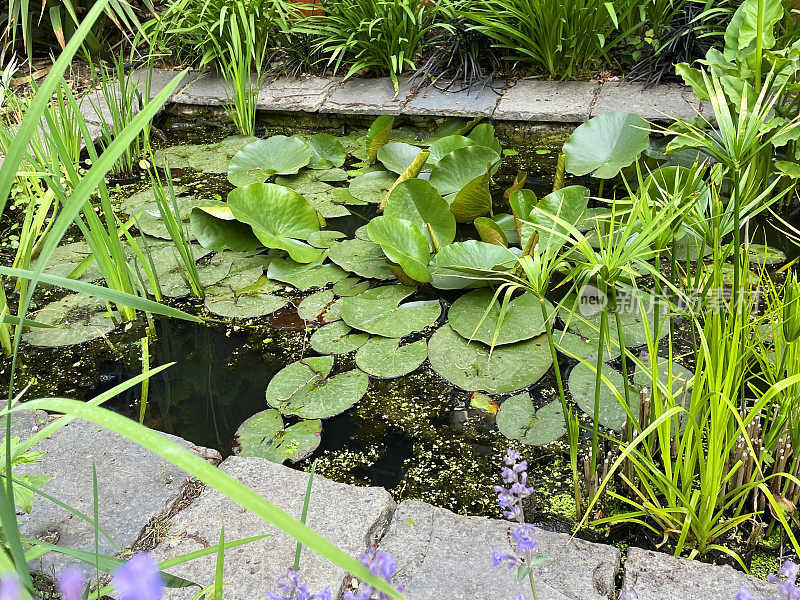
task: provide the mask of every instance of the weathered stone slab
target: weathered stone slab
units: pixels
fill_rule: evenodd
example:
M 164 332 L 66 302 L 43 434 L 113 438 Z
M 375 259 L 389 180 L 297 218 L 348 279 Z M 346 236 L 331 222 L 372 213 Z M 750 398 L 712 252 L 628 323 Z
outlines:
M 263 110 L 317 112 L 325 101 L 341 84 L 342 79 L 338 77 L 302 77 L 293 79 L 281 78 L 268 83 L 260 91 L 257 102 L 257 108 Z
M 154 68 L 152 73 L 150 87 L 150 97 L 151 99 L 158 95 L 176 76 L 180 75 L 181 70 L 169 70 Z M 146 85 L 147 73 L 147 69 L 141 68 L 131 73 L 131 79 L 139 88 L 140 93 L 144 95 Z M 184 88 L 202 75 L 197 71 L 189 71 L 183 77 L 176 89 L 167 101 L 168 102 L 178 93 Z
M 677 84 L 660 85 L 646 89 L 639 83 L 611 83 L 607 82 L 602 85 L 596 101 L 591 112 L 591 116 L 596 116 L 608 112 L 616 111 L 636 113 L 649 120 L 672 120 L 676 117 L 683 118 L 697 117 L 702 105 L 691 89 Z
M 513 598 L 521 592 L 528 600 L 532 598 L 528 582 L 516 583 L 515 571 L 492 566 L 492 551 L 511 552 L 510 533 L 514 523 L 477 517 L 466 517 L 416 501 L 405 501 L 399 505 L 388 531 L 379 544 L 379 550 L 393 553 L 400 567 L 395 581 L 404 585 L 405 597 L 417 600 L 438 600 L 445 598 L 476 600 L 496 600 L 500 597 Z M 570 541 L 569 535 L 539 531 L 537 537 L 541 553 L 552 558 L 548 564 L 534 569 L 538 600 L 604 600 L 614 593 L 614 579 L 619 567 L 620 554 L 616 548 L 575 539 Z
M 624 567 L 625 572 L 622 591 L 635 591 L 640 600 L 733 600 L 743 585 L 756 597 L 777 597 L 777 585 L 762 581 L 735 570 L 729 566 L 717 566 L 676 557 L 668 554 L 630 547 Z
M 195 105 L 210 106 L 221 106 L 228 101 L 225 81 L 223 77 L 214 73 L 203 73 L 188 84 L 183 87 L 180 91 L 173 96 L 173 101 L 178 103 Z
M 504 81 L 495 81 L 492 87 L 477 83 L 466 89 L 458 91 L 446 91 L 433 86 L 424 87 L 403 108 L 402 113 L 410 115 L 472 117 L 481 116 L 491 117 L 500 98 L 499 92 L 504 88 Z
M 599 83 L 581 82 L 563 82 L 532 80 L 520 80 L 503 95 L 493 115 L 494 119 L 502 120 L 581 123 L 589 119 L 592 103 L 600 87 Z
M 39 489 L 86 514 L 93 515 L 92 464 L 97 465 L 100 524 L 120 548 L 133 543 L 150 519 L 158 515 L 179 498 L 187 477 L 186 473 L 151 452 L 116 434 L 85 421 L 75 420 L 33 448 L 47 453 L 33 464 L 18 467 L 17 472 L 53 476 L 51 480 Z M 90 524 L 44 498 L 36 497 L 30 515 L 20 514 L 22 535 L 70 547 L 94 552 L 94 530 Z M 50 553 L 31 563 L 31 567 L 47 573 L 57 572 L 66 567 L 77 568 L 91 576 L 94 569 L 74 559 L 55 553 Z M 99 547 L 101 553 L 114 554 L 117 548 L 101 535 Z M 173 436 L 165 436 L 187 449 L 194 448 L 190 443 Z M 207 456 L 219 454 L 203 448 L 196 448 L 198 452 Z
M 319 110 L 323 113 L 380 115 L 384 114 L 399 115 L 411 94 L 411 89 L 408 83 L 408 78 L 399 78 L 399 92 L 395 93 L 394 85 L 389 77 L 373 79 L 350 78 L 325 101 Z
M 218 543 L 222 522 L 225 526 L 225 540 L 230 541 L 263 534 L 271 534 L 266 539 L 226 551 L 224 565 L 225 596 L 227 600 L 250 600 L 263 597 L 294 562 L 296 541 L 215 490 L 207 487 L 196 501 L 173 518 L 168 536 L 153 552 L 159 562 Z M 307 521 L 310 527 L 351 555 L 356 556 L 367 549 L 391 516 L 396 504 L 383 488 L 362 488 L 333 482 L 317 475 L 314 480 Z M 223 462 L 220 468 L 296 518 L 300 518 L 309 475 L 263 459 L 251 457 L 230 457 Z M 301 559 L 301 574 L 314 591 L 329 585 L 334 598 L 339 597 L 346 572 L 304 547 Z M 204 586 L 213 584 L 217 557 L 211 555 L 169 570 L 175 574 L 187 578 Z M 197 589 L 169 590 L 164 600 L 189 599 L 196 593 Z

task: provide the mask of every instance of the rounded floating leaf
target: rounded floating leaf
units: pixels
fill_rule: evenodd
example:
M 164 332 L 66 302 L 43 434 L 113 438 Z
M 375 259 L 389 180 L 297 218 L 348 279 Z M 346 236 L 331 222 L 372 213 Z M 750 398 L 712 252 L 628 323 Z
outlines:
M 455 238 L 456 230 L 456 222 L 448 203 L 427 181 L 414 178 L 402 182 L 396 186 L 388 197 L 384 215 L 407 220 L 413 223 L 431 242 L 431 251 L 435 250 L 428 227 L 430 225 L 440 249 L 452 243 Z
M 318 447 L 321 441 L 322 422 L 318 419 L 301 421 L 285 428 L 280 412 L 274 409 L 269 409 L 258 413 L 249 418 L 240 426 L 235 435 L 236 442 L 238 449 L 237 454 L 243 456 L 252 456 L 262 458 L 279 463 L 284 463 L 287 459 L 293 462 L 298 462 L 313 453 Z
M 550 443 L 562 437 L 566 431 L 562 406 L 558 400 L 549 403 L 542 407 L 538 411 L 534 409 L 533 403 L 528 393 L 522 393 L 507 399 L 499 407 L 496 418 L 497 427 L 503 435 L 510 439 L 518 440 L 527 445 L 540 446 Z
M 317 287 L 323 287 L 328 284 L 345 278 L 347 273 L 335 264 L 324 263 L 324 257 L 310 264 L 299 263 L 289 259 L 277 258 L 270 263 L 268 270 L 268 277 L 273 280 L 281 281 L 289 284 L 302 291 Z
M 207 294 L 205 300 L 205 308 L 215 314 L 227 318 L 240 318 L 244 319 L 264 316 L 272 313 L 285 306 L 288 302 L 286 298 L 276 296 L 265 291 L 255 293 L 237 294 L 231 293 L 220 295 Z
M 335 243 L 328 251 L 329 258 L 344 270 L 366 278 L 383 280 L 394 279 L 394 275 L 386 264 L 385 255 L 381 247 L 369 240 L 356 238 Z
M 401 142 L 390 142 L 381 147 L 377 152 L 377 158 L 383 165 L 388 170 L 401 175 L 412 163 L 422 149 L 416 146 Z
M 222 202 L 211 205 L 194 207 L 191 212 L 190 221 L 191 231 L 201 246 L 212 250 L 221 251 L 226 249 L 240 252 L 253 251 L 261 247 L 261 243 L 248 224 L 237 221 L 229 207 Z
M 322 419 L 334 416 L 343 412 L 357 403 L 366 392 L 369 380 L 368 376 L 358 368 L 332 377 L 328 377 L 332 369 L 334 360 L 332 356 L 308 358 L 292 363 L 277 373 L 270 382 L 266 391 L 267 403 L 285 415 L 295 415 L 307 419 Z
M 349 184 L 349 193 L 358 200 L 369 203 L 378 204 L 381 202 L 397 179 L 397 174 L 389 171 L 376 171 L 366 173 L 357 177 Z
M 485 344 L 499 346 L 533 338 L 545 331 L 539 299 L 533 293 L 525 293 L 513 299 L 509 302 L 503 318 L 502 326 L 498 328 L 499 319 L 503 298 L 502 294 L 495 302 L 494 292 L 484 289 L 478 289 L 460 296 L 451 306 L 448 313 L 450 326 L 462 337 L 479 341 Z M 548 310 L 553 311 L 548 301 Z
M 336 283 L 332 289 L 334 294 L 341 297 L 355 296 L 365 291 L 371 287 L 370 282 L 362 280 L 356 277 L 349 277 Z
M 687 393 L 686 400 L 686 406 L 688 404 L 691 392 L 694 373 L 679 363 L 663 358 L 659 358 L 658 365 L 658 378 L 662 386 L 666 387 L 671 380 L 672 383 L 671 392 L 676 398 L 677 403 L 681 404 L 681 398 L 685 389 Z M 655 386 L 649 362 L 646 355 L 642 358 L 645 368 L 643 371 L 637 364 L 633 377 L 634 384 L 639 388 L 648 388 L 652 390 Z
M 428 238 L 411 222 L 407 220 L 385 215 L 374 218 L 369 222 L 367 231 L 372 241 L 380 246 L 390 261 L 397 263 L 410 278 L 416 281 L 425 283 L 431 281 L 431 276 L 427 266 L 430 259 L 430 246 Z
M 299 317 L 307 321 L 314 321 L 334 300 L 334 293 L 330 290 L 323 290 L 312 294 L 303 299 L 298 306 L 297 312 Z
M 361 332 L 351 333 L 353 329 L 342 321 L 338 320 L 325 325 L 319 329 L 311 336 L 310 341 L 311 347 L 317 352 L 321 354 L 345 354 L 358 349 L 368 341 L 369 335 Z
M 474 127 L 467 137 L 480 146 L 488 148 L 501 155 L 502 151 L 502 146 L 495 136 L 495 130 L 494 126 L 488 123 L 481 123 Z
M 471 181 L 487 173 L 487 165 L 498 166 L 501 158 L 491 149 L 476 145 L 457 149 L 442 158 L 432 170 L 429 182 L 443 197 L 458 192 Z
M 435 331 L 428 344 L 428 357 L 432 367 L 444 378 L 456 386 L 468 391 L 481 391 L 489 393 L 508 393 L 522 389 L 534 383 L 544 375 L 552 364 L 551 355 L 546 337 L 542 335 L 528 341 L 495 348 L 491 355 L 488 347 L 478 342 L 469 342 L 454 331 L 448 324 Z
M 596 362 L 598 339 L 587 339 L 568 331 L 557 330 L 553 332 L 553 340 L 557 350 L 566 356 L 573 359 L 580 360 L 584 360 L 592 364 Z M 604 352 L 603 361 L 606 362 L 620 356 L 620 351 L 618 346 L 610 347 L 604 344 Z
M 624 381 L 622 374 L 603 363 L 602 370 L 603 379 L 600 386 L 598 422 L 606 427 L 619 431 L 626 422 L 626 413 L 621 403 L 625 401 Z M 571 396 L 584 412 L 593 418 L 596 385 L 596 376 L 595 365 L 590 366 L 584 363 L 579 363 L 571 371 L 568 382 L 568 386 Z M 631 404 L 631 409 L 634 415 L 639 415 L 639 390 L 631 383 L 629 387 Z
M 329 169 L 332 167 L 340 167 L 344 164 L 346 157 L 346 153 L 340 141 L 335 137 L 329 134 L 319 133 L 310 137 L 307 142 L 312 154 L 308 167 L 312 169 Z
M 563 147 L 566 160 L 566 170 L 573 175 L 591 174 L 595 177 L 605 179 L 615 177 L 623 168 L 632 164 L 649 146 L 648 122 L 640 116 L 632 113 L 610 112 L 592 118 L 578 127 L 571 135 Z
M 490 284 L 486 278 L 486 271 L 497 270 L 505 271 L 516 265 L 516 256 L 506 248 L 492 244 L 474 240 L 469 240 L 464 242 L 458 242 L 448 245 L 433 257 L 430 267 L 433 286 L 440 289 L 460 289 L 484 287 Z
M 410 373 L 420 367 L 427 357 L 427 346 L 424 340 L 401 346 L 399 339 L 379 337 L 374 337 L 360 347 L 356 355 L 356 365 L 371 376 L 384 379 L 400 377 Z
M 22 336 L 28 344 L 39 347 L 62 347 L 78 344 L 101 337 L 113 331 L 116 325 L 112 314 L 108 310 L 105 301 L 83 294 L 73 294 L 50 303 L 37 311 L 33 320 L 39 323 L 53 326 L 55 328 L 33 328 Z
M 465 136 L 459 135 L 449 135 L 441 138 L 432 143 L 429 148 L 430 154 L 428 160 L 429 164 L 434 165 L 451 152 L 460 148 L 477 145 L 474 141 Z
M 358 295 L 344 299 L 341 312 L 344 322 L 354 328 L 384 337 L 399 338 L 424 329 L 435 323 L 441 313 L 441 306 L 438 300 L 409 302 L 404 304 L 399 302 L 416 291 L 413 287 L 398 285 L 389 285 L 370 289 Z
M 257 183 L 263 183 L 271 176 L 277 174 L 295 174 L 303 167 L 309 164 L 312 157 L 312 150 L 306 143 L 295 137 L 288 137 L 281 135 L 277 135 L 264 140 L 257 140 L 247 145 L 236 153 L 231 162 L 228 171 L 228 179 L 235 186 L 239 187 Z
M 329 248 L 340 239 L 345 237 L 345 234 L 338 231 L 330 230 L 322 230 L 320 231 L 316 231 L 309 234 L 307 241 L 316 248 Z
M 785 252 L 779 249 L 761 244 L 748 244 L 748 250 L 749 260 L 751 264 L 762 265 L 775 265 L 785 262 L 787 258 Z

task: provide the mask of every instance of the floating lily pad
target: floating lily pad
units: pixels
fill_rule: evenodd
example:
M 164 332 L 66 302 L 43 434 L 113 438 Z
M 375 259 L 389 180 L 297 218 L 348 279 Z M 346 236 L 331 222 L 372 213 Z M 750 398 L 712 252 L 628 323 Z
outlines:
M 502 326 L 498 328 L 498 322 L 503 298 L 502 294 L 495 302 L 493 290 L 479 289 L 460 296 L 451 306 L 448 313 L 450 326 L 462 337 L 479 341 L 485 344 L 499 346 L 533 338 L 545 331 L 539 299 L 531 293 L 525 293 L 511 300 L 504 315 Z M 552 306 L 548 303 L 548 310 L 552 312 Z
M 480 146 L 488 148 L 495 152 L 499 156 L 502 152 L 502 146 L 495 136 L 495 130 L 494 126 L 488 123 L 482 123 L 477 125 L 471 130 L 467 136 L 468 138 Z
M 219 143 L 210 145 L 204 148 L 200 148 L 189 156 L 188 162 L 190 167 L 194 169 L 205 173 L 220 174 L 224 174 L 228 172 L 229 164 L 234 155 L 248 144 L 256 140 L 255 136 L 232 136 Z
M 334 188 L 331 185 L 313 177 L 314 171 L 307 171 L 294 175 L 276 177 L 275 184 L 291 188 L 302 195 L 315 194 L 324 193 Z
M 80 275 L 76 274 L 78 280 L 88 282 L 94 281 L 103 278 L 99 267 L 95 261 L 83 266 L 79 266 L 92 255 L 91 249 L 85 241 L 81 241 L 59 246 L 53 252 L 44 270 L 47 274 L 64 277 L 68 277 L 77 269 L 83 269 Z M 31 268 L 35 269 L 38 262 L 35 258 L 31 263 Z
M 270 263 L 268 271 L 268 277 L 273 280 L 281 281 L 289 284 L 302 291 L 315 287 L 323 287 L 327 284 L 341 280 L 347 276 L 346 272 L 336 265 L 323 262 L 325 257 L 313 263 L 307 264 L 298 263 L 289 259 L 277 258 Z
M 366 392 L 368 385 L 368 376 L 358 368 L 332 377 L 328 377 L 332 369 L 334 360 L 332 356 L 308 358 L 292 363 L 277 373 L 270 382 L 266 391 L 267 403 L 285 415 L 295 415 L 307 419 L 322 419 L 334 416 L 343 412 L 357 403 Z
M 400 377 L 409 373 L 420 367 L 427 357 L 427 346 L 424 340 L 400 346 L 400 340 L 392 338 L 374 337 L 360 347 L 356 355 L 356 365 L 371 376 L 386 379 Z
M 329 248 L 328 255 L 330 259 L 344 270 L 366 278 L 383 280 L 394 279 L 394 275 L 386 264 L 385 255 L 380 246 L 369 240 L 355 238 L 338 242 Z
M 166 148 L 156 151 L 153 161 L 156 167 L 165 168 L 167 164 L 171 169 L 185 168 L 189 167 L 189 159 L 192 154 L 206 147 L 205 145 L 186 144 L 184 145 L 179 145 Z
M 105 301 L 83 294 L 73 294 L 48 304 L 36 312 L 33 318 L 36 322 L 54 326 L 54 328 L 33 328 L 27 333 L 23 334 L 23 339 L 29 344 L 39 347 L 62 347 L 78 344 L 104 336 L 116 328 L 115 317 L 118 321 L 120 316 L 109 313 Z
M 299 304 L 297 313 L 300 318 L 309 321 L 314 321 L 334 300 L 334 293 L 329 290 L 324 290 L 314 293 L 303 299 Z
M 477 145 L 474 141 L 465 136 L 459 135 L 452 135 L 443 137 L 437 140 L 430 145 L 429 150 L 430 154 L 428 160 L 429 164 L 434 165 L 451 152 L 460 148 Z
M 326 308 L 320 317 L 321 322 L 326 323 L 330 323 L 341 319 L 341 306 L 343 302 L 344 298 L 339 298 L 336 300 Z
M 409 286 L 400 286 L 390 285 L 370 289 L 356 296 L 345 298 L 342 307 L 342 317 L 345 323 L 354 328 L 384 337 L 395 338 L 403 337 L 411 333 L 422 330 L 436 322 L 441 313 L 441 306 L 438 300 L 409 302 L 404 304 L 399 303 L 416 290 Z
M 478 342 L 469 342 L 458 334 L 448 325 L 444 325 L 433 334 L 428 345 L 428 357 L 432 367 L 445 379 L 458 387 L 468 391 L 481 391 L 489 393 L 507 393 L 517 391 L 534 383 L 544 375 L 552 364 L 551 355 L 545 335 L 526 341 L 495 348 L 490 359 L 488 347 Z
M 403 173 L 412 163 L 422 149 L 416 146 L 401 142 L 390 142 L 381 147 L 377 153 L 377 158 L 387 170 L 391 171 L 399 175 Z
M 273 409 L 269 409 L 252 415 L 240 426 L 235 435 L 236 444 L 238 449 L 237 454 L 243 456 L 252 456 L 266 459 L 273 462 L 284 463 L 287 459 L 294 463 L 304 459 L 317 449 L 321 441 L 322 422 L 318 419 L 301 421 L 285 428 L 280 411 Z
M 340 141 L 335 137 L 329 134 L 319 133 L 310 137 L 307 142 L 312 154 L 308 167 L 312 169 L 329 169 L 332 167 L 340 167 L 344 164 L 346 157 L 346 152 Z
M 134 215 L 131 216 L 140 232 L 146 235 L 162 239 L 171 239 L 171 236 L 162 218 L 162 214 L 157 203 L 141 206 L 139 211 Z M 191 197 L 181 198 L 176 200 L 178 210 L 178 214 L 182 223 L 190 235 L 192 233 L 189 227 L 190 215 L 193 208 L 211 203 L 211 201 L 198 199 Z M 170 210 L 174 209 L 170 202 Z
M 368 233 L 372 241 L 380 246 L 390 261 L 399 265 L 408 277 L 415 281 L 425 283 L 431 280 L 428 264 L 430 257 L 430 241 L 412 222 L 386 215 L 372 218 L 368 225 Z
M 389 171 L 377 171 L 360 175 L 353 180 L 349 186 L 349 191 L 351 195 L 357 199 L 368 203 L 377 204 L 381 202 L 397 179 L 397 174 Z
M 238 221 L 226 204 L 221 202 L 209 205 L 192 207 L 190 219 L 190 225 L 192 233 L 203 248 L 220 251 L 227 249 L 237 251 L 252 251 L 262 247 L 262 243 L 258 239 L 249 225 Z
M 220 258 L 231 261 L 231 267 L 227 276 L 215 285 L 227 288 L 231 291 L 237 291 L 249 288 L 257 283 L 264 276 L 264 271 L 269 265 L 273 258 L 272 256 L 259 254 L 225 251 L 221 253 Z
M 223 288 L 212 289 L 213 293 L 207 294 L 205 300 L 205 308 L 215 314 L 227 318 L 240 318 L 244 319 L 260 317 L 273 313 L 288 304 L 288 299 L 269 293 L 274 287 L 266 282 L 261 290 L 249 291 L 245 293 L 232 293 L 218 294 Z
M 347 325 L 341 320 L 338 320 L 323 326 L 319 329 L 311 336 L 310 341 L 311 347 L 317 352 L 321 354 L 345 354 L 358 349 L 368 341 L 370 335 L 360 332 L 353 332 L 352 328 Z
M 263 183 L 271 176 L 277 174 L 294 174 L 309 163 L 312 157 L 312 151 L 307 144 L 298 138 L 276 135 L 264 140 L 256 140 L 237 152 L 231 161 L 228 171 L 228 180 L 237 187 L 255 183 Z
M 135 214 L 140 211 L 146 206 L 156 206 L 156 201 L 155 192 L 151 186 L 137 192 L 122 200 L 121 207 L 124 212 L 130 215 Z M 188 193 L 189 189 L 186 186 L 174 185 L 173 190 L 177 198 L 180 198 Z
M 329 248 L 346 235 L 338 231 L 330 230 L 322 230 L 320 231 L 312 232 L 308 237 L 307 242 L 317 248 Z
M 560 401 L 552 401 L 536 411 L 529 393 L 522 393 L 507 399 L 499 407 L 496 418 L 497 427 L 503 435 L 510 439 L 520 441 L 526 445 L 541 446 L 552 442 L 562 437 L 566 431 L 562 406 Z
M 687 404 L 691 393 L 691 382 L 693 381 L 694 373 L 682 365 L 676 362 L 671 362 L 665 358 L 659 358 L 658 367 L 658 376 L 662 385 L 666 387 L 670 379 L 670 371 L 671 369 L 672 394 L 676 396 L 676 400 L 679 404 L 685 388 L 687 392 L 686 400 Z M 645 355 L 642 359 L 646 369 L 642 370 L 637 364 L 633 377 L 634 384 L 638 387 L 654 389 L 653 380 L 648 359 Z
M 499 165 L 500 156 L 491 149 L 476 145 L 457 149 L 442 158 L 432 170 L 429 182 L 443 196 L 457 193 L 469 182 L 486 173 L 487 165 L 491 165 L 492 173 L 495 166 Z
M 594 364 L 596 360 L 598 343 L 598 339 L 587 339 L 568 331 L 557 330 L 553 332 L 553 341 L 558 351 L 570 358 L 581 360 Z M 617 344 L 612 347 L 604 343 L 604 351 L 603 362 L 611 360 L 620 356 L 620 350 Z
M 701 248 L 702 250 L 702 257 L 709 256 L 713 251 L 713 246 L 704 243 L 701 239 L 690 234 L 686 234 L 676 241 L 675 245 L 676 251 L 676 257 L 679 261 L 687 259 L 687 254 L 690 261 L 695 261 L 701 258 Z M 671 247 L 666 250 L 671 254 Z
M 619 431 L 626 422 L 626 412 L 619 400 L 625 401 L 624 383 L 622 374 L 603 363 L 602 374 L 604 379 L 601 383 L 599 403 L 598 422 L 606 427 Z M 594 412 L 594 407 L 596 376 L 594 365 L 590 366 L 584 363 L 579 363 L 572 370 L 569 377 L 568 385 L 571 396 L 584 412 L 593 418 Z M 639 415 L 639 390 L 632 383 L 629 387 L 633 414 Z
M 507 249 L 496 245 L 474 240 L 469 240 L 464 242 L 457 242 L 447 246 L 434 256 L 431 262 L 432 286 L 441 289 L 461 289 L 483 287 L 490 283 L 486 279 L 486 272 L 496 268 L 503 269 L 516 266 L 516 257 Z
M 649 147 L 649 124 L 640 116 L 632 113 L 610 112 L 592 118 L 578 127 L 571 135 L 562 148 L 566 158 L 566 171 L 575 175 L 590 174 L 595 177 L 606 179 L 616 176 L 623 168 L 630 165 Z
M 782 263 L 786 261 L 786 255 L 782 250 L 772 247 L 759 244 L 748 244 L 748 250 L 749 260 L 751 264 L 762 265 L 774 265 Z
M 413 223 L 431 242 L 431 251 L 435 250 L 428 229 L 429 224 L 436 238 L 438 245 L 442 248 L 452 243 L 455 238 L 456 230 L 456 222 L 448 204 L 428 182 L 423 180 L 414 178 L 402 182 L 396 186 L 388 197 L 384 215 L 407 220 Z
M 349 277 L 336 283 L 332 289 L 334 294 L 341 297 L 355 296 L 365 291 L 371 287 L 370 282 L 362 280 L 356 277 Z
M 332 219 L 342 217 L 347 217 L 351 215 L 350 211 L 341 203 L 335 202 L 335 196 L 336 188 L 331 188 L 329 192 L 325 192 L 318 194 L 306 194 L 305 197 L 307 201 L 318 213 L 323 219 Z

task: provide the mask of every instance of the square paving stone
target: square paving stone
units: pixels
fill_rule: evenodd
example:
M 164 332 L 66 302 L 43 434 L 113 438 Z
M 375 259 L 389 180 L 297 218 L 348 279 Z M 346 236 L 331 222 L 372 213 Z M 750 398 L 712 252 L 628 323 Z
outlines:
M 599 83 L 581 82 L 562 82 L 531 80 L 520 80 L 503 95 L 493 115 L 494 119 L 524 121 L 581 123 L 589 119 L 592 102 L 600 88 Z
M 408 78 L 399 78 L 399 92 L 395 92 L 394 86 L 390 78 L 367 79 L 351 78 L 344 82 L 342 86 L 332 93 L 319 110 L 323 113 L 362 114 L 378 116 L 384 114 L 399 115 L 411 94 L 411 89 L 408 83 Z
M 504 87 L 505 83 L 501 81 L 495 81 L 492 87 L 478 83 L 474 84 L 469 88 L 458 91 L 446 91 L 433 86 L 424 87 L 407 104 L 402 110 L 403 114 L 414 115 L 470 117 L 483 116 L 490 118 L 494 112 L 500 98 L 500 93 Z
M 318 111 L 328 97 L 340 86 L 342 81 L 340 77 L 331 78 L 317 77 L 302 77 L 293 79 L 285 78 L 280 78 L 266 84 L 261 90 L 258 97 L 258 109 L 282 111 L 297 111 L 314 112 Z
M 155 97 L 177 76 L 181 74 L 182 70 L 169 70 L 154 68 L 151 76 L 150 95 L 151 99 Z M 172 95 L 165 101 L 168 102 L 185 87 L 203 75 L 197 71 L 190 71 L 185 74 Z M 144 95 L 146 85 L 147 69 L 143 68 L 135 70 L 131 75 L 132 81 L 138 86 L 140 94 Z
M 263 534 L 270 535 L 261 540 L 226 551 L 224 563 L 225 600 L 252 600 L 264 597 L 268 591 L 275 590 L 277 579 L 293 566 L 296 541 L 212 488 L 207 487 L 196 500 L 172 519 L 168 535 L 152 554 L 160 561 L 217 544 L 224 521 L 226 542 Z M 391 517 L 396 504 L 383 488 L 347 486 L 315 475 L 306 525 L 355 558 L 370 546 Z M 300 519 L 308 481 L 308 474 L 263 459 L 252 457 L 229 457 L 220 465 L 221 469 L 294 517 Z M 308 583 L 314 593 L 328 585 L 335 599 L 341 597 L 345 575 L 343 570 L 305 547 L 302 554 L 300 570 L 303 581 Z M 174 573 L 204 586 L 212 585 L 215 576 L 216 556 L 210 555 L 169 570 Z M 196 588 L 168 590 L 164 600 L 189 599 L 197 592 Z
M 223 77 L 214 73 L 203 73 L 181 89 L 173 98 L 173 102 L 184 104 L 207 106 L 220 106 L 228 102 L 228 95 L 226 91 L 226 85 Z
M 734 600 L 743 585 L 756 597 L 778 598 L 777 586 L 747 575 L 728 566 L 716 566 L 694 560 L 689 560 L 662 553 L 631 547 L 624 567 L 625 571 L 622 592 L 635 591 L 640 600 Z
M 44 455 L 32 464 L 17 467 L 14 473 L 52 476 L 51 480 L 42 486 L 41 490 L 87 515 L 93 515 L 93 493 L 92 476 L 93 462 L 97 469 L 100 524 L 118 547 L 123 548 L 135 542 L 146 524 L 178 500 L 187 481 L 187 474 L 167 461 L 122 436 L 88 422 L 76 419 L 34 447 L 34 451 L 45 451 Z M 95 547 L 94 530 L 90 524 L 55 504 L 41 497 L 35 497 L 31 514 L 20 514 L 20 530 L 23 535 L 67 547 L 93 552 Z M 68 556 L 51 552 L 31 562 L 31 568 L 50 574 L 57 573 L 64 568 L 75 568 L 90 576 L 94 576 L 94 568 Z M 164 434 L 169 439 L 202 455 L 218 457 L 216 451 L 195 447 L 185 440 Z M 99 551 L 104 554 L 116 554 L 116 547 L 101 535 L 99 539 Z
M 675 117 L 684 118 L 692 118 L 697 116 L 702 107 L 700 102 L 690 88 L 675 84 L 661 85 L 646 89 L 639 83 L 624 83 L 606 82 L 602 86 L 590 115 L 594 116 L 613 111 L 636 113 L 649 120 L 662 121 L 674 120 Z
M 404 501 L 398 506 L 387 533 L 379 544 L 379 550 L 394 554 L 399 570 L 395 581 L 405 586 L 403 592 L 406 597 L 415 600 L 463 599 L 468 600 L 496 600 L 500 598 L 513 598 L 521 593 L 529 600 L 532 596 L 528 582 L 516 583 L 516 570 L 492 566 L 492 551 L 511 552 L 510 536 L 514 523 L 479 517 L 466 517 L 417 501 Z M 620 554 L 617 548 L 576 539 L 570 540 L 570 536 L 537 530 L 540 553 L 551 558 L 549 563 L 534 569 L 538 600 L 605 600 L 613 594 L 615 576 L 619 568 Z

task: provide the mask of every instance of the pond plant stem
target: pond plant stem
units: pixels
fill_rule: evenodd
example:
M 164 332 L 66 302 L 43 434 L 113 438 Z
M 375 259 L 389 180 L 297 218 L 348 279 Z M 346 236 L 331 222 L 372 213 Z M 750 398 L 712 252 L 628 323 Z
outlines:
M 608 313 L 604 308 L 601 312 L 601 320 L 598 344 L 598 351 L 596 359 L 596 369 L 595 390 L 592 433 L 592 447 L 590 476 L 594 477 L 596 472 L 597 460 L 599 453 L 598 443 L 599 431 L 599 419 L 600 393 L 602 382 L 603 353 L 606 333 L 609 327 L 608 322 Z M 604 281 L 599 282 L 601 295 L 606 293 Z

